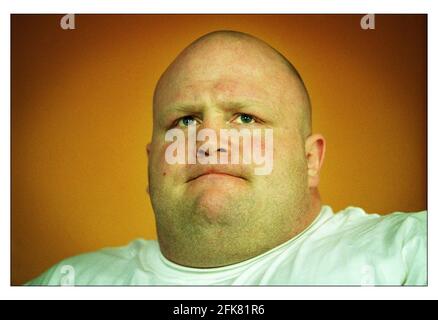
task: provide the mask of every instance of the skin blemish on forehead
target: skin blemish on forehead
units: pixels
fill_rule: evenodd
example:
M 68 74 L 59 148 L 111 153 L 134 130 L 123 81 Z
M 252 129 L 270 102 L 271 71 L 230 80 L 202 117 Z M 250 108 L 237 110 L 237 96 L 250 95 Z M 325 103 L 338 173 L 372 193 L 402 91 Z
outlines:
M 237 85 L 236 81 L 218 81 L 213 87 L 214 90 L 217 91 L 227 92 L 230 94 L 234 94 L 236 90 Z
M 247 101 L 245 102 L 254 101 L 257 105 L 260 104 L 265 105 L 271 102 L 270 96 L 263 87 L 259 84 L 248 79 L 241 79 L 237 80 L 227 79 L 218 80 L 212 85 L 211 96 L 214 101 L 219 104 L 226 104 L 227 102 L 238 101 Z

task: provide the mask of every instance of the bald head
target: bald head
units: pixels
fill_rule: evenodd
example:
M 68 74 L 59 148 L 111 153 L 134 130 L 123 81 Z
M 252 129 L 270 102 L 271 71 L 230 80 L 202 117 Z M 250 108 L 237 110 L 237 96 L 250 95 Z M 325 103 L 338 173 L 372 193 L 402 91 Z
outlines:
M 205 79 L 209 76 L 236 78 L 243 77 L 248 77 L 268 82 L 264 89 L 275 88 L 269 95 L 284 95 L 278 98 L 285 102 L 282 106 L 285 114 L 292 112 L 297 118 L 297 123 L 303 138 L 311 134 L 311 105 L 309 96 L 303 80 L 294 66 L 279 52 L 263 41 L 249 34 L 233 31 L 223 30 L 209 33 L 199 38 L 184 49 L 165 71 L 158 82 L 154 94 L 154 116 L 160 112 L 160 107 L 176 97 L 168 94 L 182 84 L 190 85 L 190 78 Z M 288 96 L 290 101 L 284 101 Z

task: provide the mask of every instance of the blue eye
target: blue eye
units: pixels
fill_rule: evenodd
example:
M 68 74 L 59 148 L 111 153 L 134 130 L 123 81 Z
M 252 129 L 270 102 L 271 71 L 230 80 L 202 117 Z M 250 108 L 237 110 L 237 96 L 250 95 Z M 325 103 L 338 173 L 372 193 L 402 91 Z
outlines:
M 181 118 L 177 121 L 178 126 L 187 127 L 191 125 L 197 124 L 196 123 L 196 121 L 193 116 L 185 116 Z
M 240 114 L 237 119 L 238 119 L 238 122 L 244 124 L 249 124 L 254 122 L 255 121 L 253 116 L 246 114 Z

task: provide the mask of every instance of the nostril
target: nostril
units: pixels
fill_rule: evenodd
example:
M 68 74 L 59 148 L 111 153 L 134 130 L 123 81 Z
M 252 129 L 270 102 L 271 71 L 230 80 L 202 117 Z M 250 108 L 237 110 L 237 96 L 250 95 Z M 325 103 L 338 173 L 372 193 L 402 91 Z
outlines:
M 207 148 L 206 150 L 200 149 L 198 151 L 198 156 L 203 157 L 209 157 L 210 155 L 209 149 Z M 219 148 L 215 151 L 218 152 L 226 152 L 226 149 L 224 148 Z
M 198 151 L 198 156 L 206 157 L 210 156 L 209 155 L 208 149 L 204 150 L 200 149 Z

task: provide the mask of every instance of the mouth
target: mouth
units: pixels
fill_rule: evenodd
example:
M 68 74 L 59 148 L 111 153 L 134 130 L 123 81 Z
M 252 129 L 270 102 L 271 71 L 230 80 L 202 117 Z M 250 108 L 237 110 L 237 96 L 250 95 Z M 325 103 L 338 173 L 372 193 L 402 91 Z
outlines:
M 232 178 L 244 180 L 246 180 L 245 178 L 231 174 L 223 172 L 209 171 L 211 172 L 206 172 L 199 175 L 188 180 L 187 183 L 195 180 L 206 179 L 215 179 Z

